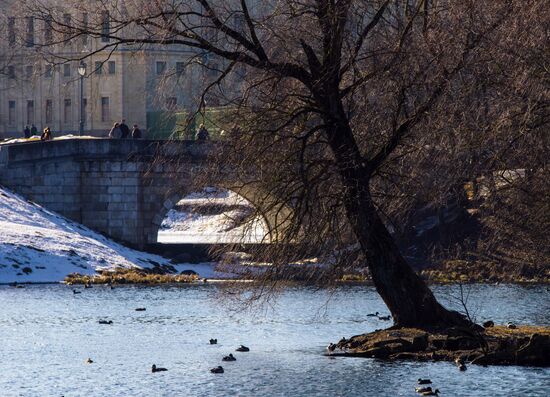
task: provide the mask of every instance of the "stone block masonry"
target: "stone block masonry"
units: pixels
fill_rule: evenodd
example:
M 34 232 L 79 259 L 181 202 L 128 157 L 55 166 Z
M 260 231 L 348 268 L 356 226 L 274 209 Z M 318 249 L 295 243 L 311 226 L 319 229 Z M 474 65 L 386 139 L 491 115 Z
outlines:
M 0 184 L 20 194 L 33 201 L 104 234 L 140 249 L 150 242 L 156 242 L 158 228 L 167 211 L 173 207 L 179 198 L 187 194 L 185 186 L 191 186 L 189 172 L 170 166 L 170 158 L 184 160 L 199 170 L 204 164 L 210 145 L 198 145 L 185 141 L 171 142 L 140 140 L 75 139 L 55 141 L 0 145 Z M 163 165 L 153 164 L 160 156 Z

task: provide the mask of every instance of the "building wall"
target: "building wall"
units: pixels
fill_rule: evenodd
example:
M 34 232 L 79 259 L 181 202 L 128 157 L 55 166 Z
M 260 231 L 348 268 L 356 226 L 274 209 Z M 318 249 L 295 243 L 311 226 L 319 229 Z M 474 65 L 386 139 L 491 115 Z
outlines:
M 77 72 L 79 61 L 67 61 L 63 59 L 77 59 L 86 53 L 97 51 L 103 43 L 100 38 L 77 38 L 72 42 L 44 48 L 39 52 L 36 45 L 30 47 L 25 44 L 25 18 L 16 18 L 17 40 L 15 46 L 8 43 L 8 20 L 11 15 L 17 15 L 16 2 L 7 1 L 0 3 L 0 121 L 0 138 L 22 136 L 25 125 L 34 123 L 39 131 L 48 125 L 55 134 L 78 134 L 80 121 L 80 78 Z M 177 110 L 191 103 L 189 87 L 189 82 L 197 81 L 190 72 L 179 78 L 173 79 L 177 62 L 184 62 L 187 55 L 181 48 L 171 47 L 160 50 L 149 47 L 140 49 L 123 48 L 98 52 L 85 59 L 86 71 L 83 93 L 86 103 L 84 111 L 84 134 L 106 136 L 115 121 L 125 120 L 128 125 L 138 124 L 142 130 L 146 129 L 147 112 L 159 110 Z M 44 21 L 36 21 L 34 34 L 37 45 L 44 39 Z M 156 65 L 159 61 L 166 62 L 166 72 L 157 75 Z M 102 98 L 109 98 L 108 115 L 102 114 Z M 113 74 L 109 66 L 113 61 L 115 69 Z M 10 102 L 15 103 L 15 108 L 10 111 Z M 102 63 L 101 72 L 95 67 Z M 51 66 L 52 70 L 51 76 L 48 71 Z M 78 18 L 78 13 L 72 17 Z

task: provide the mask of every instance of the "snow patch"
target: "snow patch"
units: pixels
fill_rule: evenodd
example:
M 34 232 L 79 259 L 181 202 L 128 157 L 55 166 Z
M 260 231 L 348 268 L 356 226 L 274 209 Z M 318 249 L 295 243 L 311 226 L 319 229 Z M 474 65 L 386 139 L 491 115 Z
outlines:
M 0 283 L 24 282 L 60 282 L 67 275 L 74 272 L 91 275 L 100 270 L 112 270 L 116 268 L 149 268 L 160 265 L 174 265 L 168 260 L 160 256 L 137 251 L 116 243 L 102 235 L 29 201 L 5 189 L 0 188 Z M 179 270 L 194 270 L 202 277 L 221 277 L 226 275 L 213 270 L 213 264 L 182 264 L 174 266 Z

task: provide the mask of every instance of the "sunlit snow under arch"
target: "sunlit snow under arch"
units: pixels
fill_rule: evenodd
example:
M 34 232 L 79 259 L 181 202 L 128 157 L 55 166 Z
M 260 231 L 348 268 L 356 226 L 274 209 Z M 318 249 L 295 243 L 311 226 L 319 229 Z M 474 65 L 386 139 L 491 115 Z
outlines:
M 233 191 L 218 188 L 208 187 L 201 191 L 189 194 L 179 201 L 174 208 L 167 213 L 158 232 L 158 243 L 167 244 L 228 244 L 239 243 L 243 244 L 262 243 L 268 243 L 268 228 L 263 218 L 255 215 L 253 205 L 248 201 Z

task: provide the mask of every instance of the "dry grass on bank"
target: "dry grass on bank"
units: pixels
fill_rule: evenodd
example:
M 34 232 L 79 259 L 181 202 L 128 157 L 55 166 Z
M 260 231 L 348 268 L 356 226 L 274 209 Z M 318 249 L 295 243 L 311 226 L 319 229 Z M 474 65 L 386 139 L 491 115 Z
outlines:
M 78 284 L 144 284 L 149 285 L 175 283 L 192 283 L 199 279 L 197 275 L 167 274 L 158 274 L 140 270 L 130 269 L 118 269 L 114 271 L 104 271 L 96 275 L 84 275 L 76 273 L 72 273 L 65 278 L 64 282 L 69 285 Z

